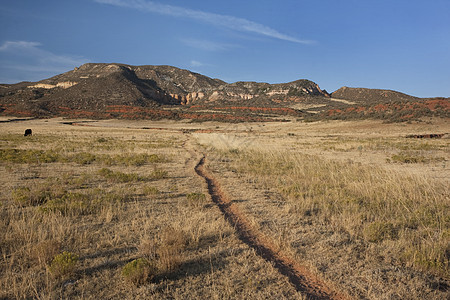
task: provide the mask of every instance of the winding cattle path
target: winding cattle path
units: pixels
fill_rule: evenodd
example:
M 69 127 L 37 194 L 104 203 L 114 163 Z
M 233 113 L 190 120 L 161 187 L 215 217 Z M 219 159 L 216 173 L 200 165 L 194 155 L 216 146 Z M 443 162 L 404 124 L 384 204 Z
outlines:
M 183 143 L 183 147 L 190 153 L 192 158 L 199 160 L 194 169 L 196 173 L 206 181 L 207 188 L 213 202 L 218 206 L 225 218 L 234 228 L 240 240 L 255 250 L 257 254 L 270 263 L 282 274 L 288 278 L 290 282 L 295 288 L 299 292 L 306 295 L 307 299 L 330 299 L 343 300 L 351 299 L 351 297 L 333 287 L 317 276 L 306 267 L 299 264 L 294 260 L 285 255 L 280 251 L 278 251 L 272 242 L 260 232 L 251 226 L 249 221 L 245 216 L 223 191 L 218 181 L 205 167 L 206 156 L 203 153 L 202 157 L 192 144 L 189 136 Z M 157 130 L 173 130 L 185 134 L 189 134 L 185 129 L 179 129 L 151 128 Z M 185 163 L 187 168 L 192 160 L 188 159 Z M 75 124 L 67 124 L 72 126 Z
M 204 155 L 199 161 L 195 167 L 195 172 L 200 176 L 204 178 L 207 184 L 208 191 L 213 201 L 219 208 L 227 220 L 235 229 L 241 241 L 242 241 L 255 250 L 255 252 L 267 261 L 272 263 L 279 272 L 287 277 L 296 290 L 305 294 L 310 299 L 350 299 L 350 297 L 334 290 L 305 267 L 300 265 L 280 252 L 275 250 L 275 246 L 269 241 L 259 232 L 252 227 L 244 214 L 240 212 L 236 205 L 231 202 L 221 188 L 220 184 L 214 176 L 204 166 L 206 158 Z

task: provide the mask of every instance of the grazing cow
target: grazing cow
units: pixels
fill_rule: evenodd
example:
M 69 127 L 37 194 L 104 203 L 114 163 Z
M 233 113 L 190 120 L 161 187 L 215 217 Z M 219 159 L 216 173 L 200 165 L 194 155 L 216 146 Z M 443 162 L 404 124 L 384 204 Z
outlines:
M 32 134 L 32 130 L 30 129 L 26 129 L 24 135 L 25 136 L 31 136 Z

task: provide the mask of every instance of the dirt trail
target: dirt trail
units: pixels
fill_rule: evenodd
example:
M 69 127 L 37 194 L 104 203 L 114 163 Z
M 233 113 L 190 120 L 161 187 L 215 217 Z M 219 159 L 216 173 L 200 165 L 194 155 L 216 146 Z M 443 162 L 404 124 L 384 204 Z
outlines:
M 350 299 L 350 297 L 334 290 L 305 267 L 300 265 L 280 252 L 276 251 L 274 245 L 269 241 L 259 232 L 253 228 L 242 212 L 240 212 L 236 205 L 232 203 L 222 190 L 218 181 L 206 169 L 204 165 L 206 158 L 204 155 L 194 168 L 198 175 L 204 178 L 207 184 L 208 190 L 214 203 L 216 203 L 227 220 L 235 229 L 241 241 L 242 241 L 252 248 L 256 250 L 256 253 L 269 262 L 273 263 L 274 267 L 282 274 L 285 275 L 298 291 L 304 293 L 310 299 Z
M 185 167 L 190 168 L 198 161 L 194 168 L 195 172 L 206 181 L 208 190 L 213 202 L 218 206 L 228 222 L 232 225 L 241 241 L 256 251 L 256 253 L 269 262 L 282 274 L 287 277 L 296 290 L 306 295 L 308 299 L 335 299 L 339 300 L 344 299 L 351 299 L 351 297 L 333 288 L 315 275 L 306 267 L 299 264 L 279 251 L 277 251 L 275 246 L 257 230 L 253 228 L 243 213 L 233 204 L 222 190 L 220 184 L 214 176 L 206 170 L 204 165 L 206 158 L 204 154 L 202 156 L 191 143 L 191 139 L 188 135 L 181 146 L 190 153 L 191 158 L 188 158 L 185 162 Z M 189 135 L 186 130 L 178 129 L 174 129 L 178 132 Z M 161 128 L 151 128 L 158 130 L 165 130 Z

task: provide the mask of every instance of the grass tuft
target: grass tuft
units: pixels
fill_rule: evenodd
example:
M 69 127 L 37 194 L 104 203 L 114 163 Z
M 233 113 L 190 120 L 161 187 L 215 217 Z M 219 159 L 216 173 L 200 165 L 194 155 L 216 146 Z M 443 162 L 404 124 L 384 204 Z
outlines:
M 378 243 L 386 239 L 396 239 L 398 236 L 397 231 L 395 227 L 392 223 L 388 222 L 374 222 L 367 225 L 364 230 L 364 235 L 367 241 L 374 243 Z
M 173 228 L 169 226 L 163 230 L 161 234 L 160 241 L 156 249 L 156 253 L 158 258 L 158 262 L 161 270 L 164 271 L 172 271 L 179 267 L 181 263 L 181 253 L 185 248 L 188 242 L 188 239 L 186 235 L 182 230 Z
M 188 206 L 192 208 L 201 208 L 205 206 L 208 202 L 205 194 L 196 192 L 192 193 L 190 193 L 186 195 L 186 198 Z
M 41 242 L 40 242 L 33 246 L 33 247 L 30 254 L 31 258 L 36 261 L 40 264 L 42 265 L 46 265 L 50 264 L 52 260 L 58 253 L 60 251 L 61 245 L 60 243 L 54 240 L 45 240 Z
M 153 186 L 145 186 L 143 189 L 143 193 L 146 195 L 156 195 L 160 194 L 160 192 L 158 188 Z

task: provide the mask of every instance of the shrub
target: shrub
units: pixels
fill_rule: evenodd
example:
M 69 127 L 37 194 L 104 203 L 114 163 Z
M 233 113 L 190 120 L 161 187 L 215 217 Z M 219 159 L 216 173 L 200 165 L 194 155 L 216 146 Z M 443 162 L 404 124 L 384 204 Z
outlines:
M 108 142 L 108 139 L 104 138 L 105 137 L 101 137 L 97 139 L 97 142 L 100 143 L 104 143 Z
M 367 225 L 364 230 L 364 235 L 367 241 L 371 242 L 376 243 L 380 242 L 386 239 L 393 239 L 397 238 L 397 231 L 395 227 L 392 223 L 388 222 L 374 222 Z
M 38 185 L 30 187 L 21 187 L 17 188 L 12 191 L 12 197 L 13 201 L 22 206 L 34 206 L 41 205 L 49 201 L 54 193 L 58 193 L 56 191 L 52 191 L 50 186 L 46 184 L 41 184 L 43 185 Z
M 151 186 L 146 186 L 145 188 L 144 186 L 143 193 L 146 195 L 157 195 L 161 192 L 158 189 L 158 188 Z
M 14 189 L 12 192 L 12 198 L 17 204 L 25 206 L 29 203 L 30 194 L 31 194 L 30 188 L 26 187 L 21 187 Z
M 81 193 L 68 192 L 61 196 L 50 199 L 45 205 L 41 207 L 41 211 L 48 212 L 59 212 L 63 215 L 67 215 L 71 214 L 78 215 L 85 214 L 91 212 L 92 210 L 89 199 L 89 196 Z
M 96 155 L 89 153 L 85 152 L 81 152 L 81 153 L 74 154 L 70 159 L 70 160 L 79 164 L 90 164 L 97 160 L 97 159 Z
M 50 265 L 49 268 L 50 273 L 55 277 L 60 278 L 66 277 L 74 272 L 76 264 L 77 264 L 79 257 L 75 254 L 70 252 L 64 251 L 64 252 L 55 256 Z
M 126 281 L 135 285 L 138 286 L 145 283 L 153 278 L 156 274 L 156 269 L 152 263 L 148 260 L 144 258 L 139 258 L 130 262 L 123 267 L 122 271 L 122 275 Z
M 3 161 L 15 163 L 49 163 L 59 161 L 61 160 L 61 156 L 54 151 L 50 150 L 46 151 L 42 150 L 34 150 L 12 149 L 0 149 L 0 161 Z
M 149 176 L 150 179 L 154 180 L 167 178 L 168 174 L 168 172 L 164 170 L 158 169 L 154 169 L 152 173 Z
M 45 212 L 58 212 L 64 215 L 84 215 L 94 213 L 99 211 L 106 205 L 116 205 L 128 198 L 128 195 L 109 192 L 99 189 L 95 189 L 86 194 L 73 192 L 66 192 L 62 195 L 56 196 L 48 200 L 45 204 L 40 207 L 40 211 Z
M 202 208 L 203 206 L 207 204 L 207 200 L 205 194 L 201 193 L 190 193 L 186 195 L 186 199 L 189 207 L 194 208 Z

